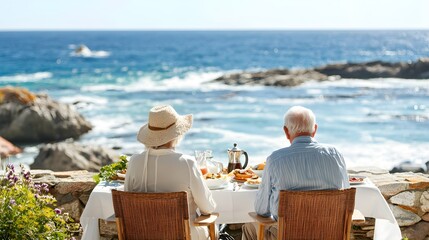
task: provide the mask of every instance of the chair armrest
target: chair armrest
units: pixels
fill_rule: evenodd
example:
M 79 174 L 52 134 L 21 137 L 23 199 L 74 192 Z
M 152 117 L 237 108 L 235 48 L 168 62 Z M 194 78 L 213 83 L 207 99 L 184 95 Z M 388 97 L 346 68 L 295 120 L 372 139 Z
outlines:
M 272 225 L 277 224 L 277 222 L 274 218 L 270 217 L 264 217 L 259 215 L 255 212 L 248 212 L 249 216 L 253 218 L 255 221 L 260 223 L 264 225 Z
M 209 215 L 202 215 L 195 219 L 194 224 L 196 226 L 208 226 L 216 221 L 216 220 L 219 215 L 218 213 L 213 213 Z
M 364 216 L 359 210 L 355 209 L 354 209 L 352 217 L 352 223 L 356 224 L 357 223 L 363 223 L 365 222 L 365 218 Z

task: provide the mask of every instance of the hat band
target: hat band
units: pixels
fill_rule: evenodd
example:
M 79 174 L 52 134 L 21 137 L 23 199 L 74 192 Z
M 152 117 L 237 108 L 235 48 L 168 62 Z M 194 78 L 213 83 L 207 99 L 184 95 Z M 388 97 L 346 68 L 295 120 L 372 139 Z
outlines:
M 175 122 L 170 125 L 164 128 L 154 127 L 150 125 L 148 125 L 148 128 L 153 131 L 157 131 L 166 130 L 174 125 L 176 122 Z

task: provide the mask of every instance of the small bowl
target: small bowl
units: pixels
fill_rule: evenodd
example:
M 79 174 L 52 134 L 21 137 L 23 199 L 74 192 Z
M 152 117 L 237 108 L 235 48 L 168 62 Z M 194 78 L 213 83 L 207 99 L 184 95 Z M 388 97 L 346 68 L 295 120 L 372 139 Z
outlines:
M 252 168 L 252 170 L 255 174 L 261 178 L 262 178 L 264 170 L 253 170 Z
M 208 178 L 210 179 L 205 179 L 206 185 L 210 188 L 214 188 L 219 187 L 225 185 L 229 183 L 230 179 L 227 175 L 225 175 L 218 178 L 213 178 L 215 179 Z

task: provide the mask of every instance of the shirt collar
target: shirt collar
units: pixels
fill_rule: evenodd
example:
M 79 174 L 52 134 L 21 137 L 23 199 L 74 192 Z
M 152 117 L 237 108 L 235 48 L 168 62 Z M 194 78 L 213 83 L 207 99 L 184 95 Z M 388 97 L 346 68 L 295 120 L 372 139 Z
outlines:
M 150 155 L 166 155 L 176 153 L 174 149 L 155 149 L 151 148 L 150 151 Z
M 317 142 L 310 136 L 301 136 L 297 137 L 293 140 L 292 144 L 299 143 L 306 143 Z

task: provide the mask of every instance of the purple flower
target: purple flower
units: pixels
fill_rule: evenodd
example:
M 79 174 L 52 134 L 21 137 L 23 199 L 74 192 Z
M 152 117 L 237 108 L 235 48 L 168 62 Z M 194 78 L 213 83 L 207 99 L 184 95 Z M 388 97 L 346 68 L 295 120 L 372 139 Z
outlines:
M 13 178 L 14 175 L 12 171 L 9 171 L 6 176 L 8 180 L 14 179 Z
M 40 194 L 41 192 L 41 185 L 39 184 L 34 184 L 34 188 L 36 191 L 36 192 Z
M 48 191 L 49 193 L 49 185 L 45 183 L 42 183 L 41 188 L 42 191 L 47 193 Z
M 56 214 L 61 214 L 61 209 L 57 208 L 54 209 L 54 210 Z
M 14 170 L 14 165 L 12 163 L 8 163 L 7 166 L 7 168 L 11 170 L 13 173 L 15 169 Z
M 10 205 L 16 205 L 16 201 L 13 199 L 10 200 Z
M 18 180 L 18 177 L 16 176 L 13 177 L 13 181 L 15 184 Z
M 26 180 L 30 180 L 30 173 L 28 170 L 25 174 L 24 172 L 24 175 L 23 175 Z
M 34 194 L 34 196 L 37 200 L 39 197 L 39 195 L 38 194 Z

